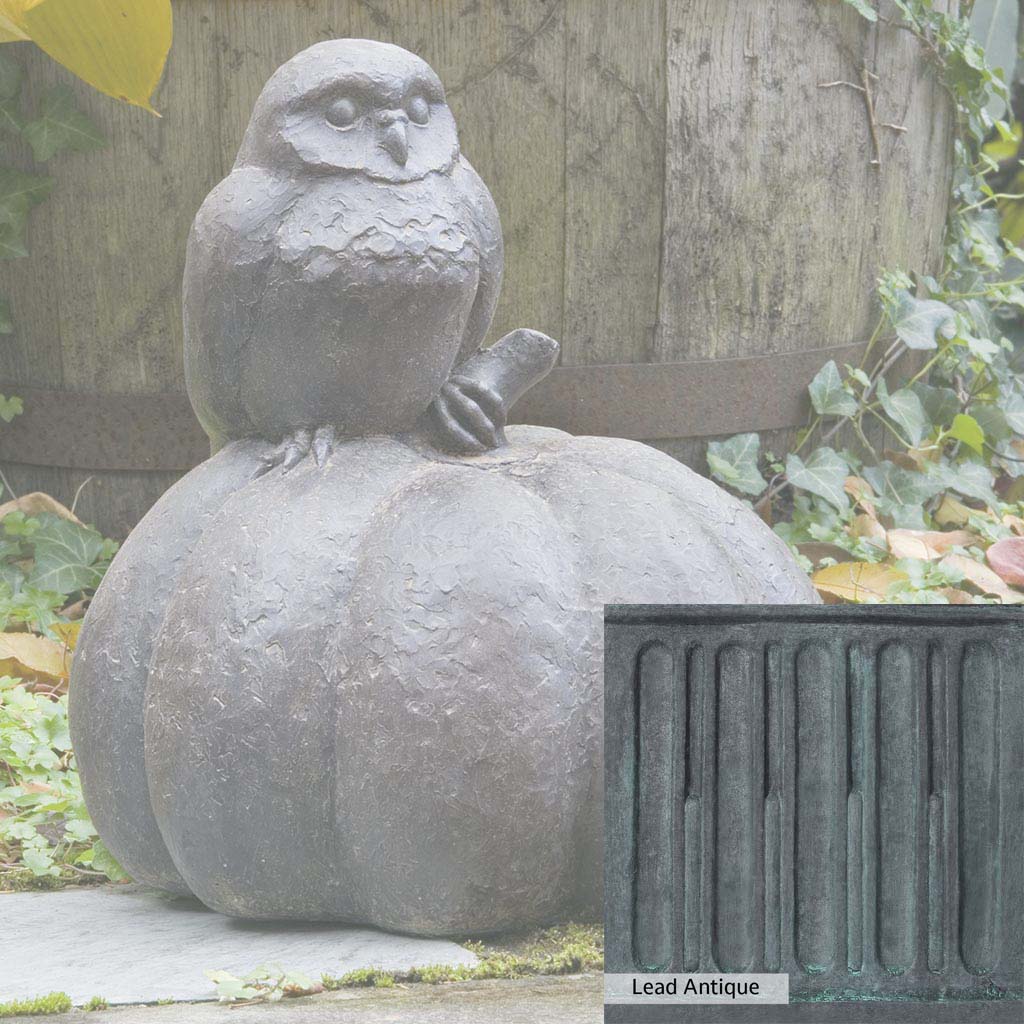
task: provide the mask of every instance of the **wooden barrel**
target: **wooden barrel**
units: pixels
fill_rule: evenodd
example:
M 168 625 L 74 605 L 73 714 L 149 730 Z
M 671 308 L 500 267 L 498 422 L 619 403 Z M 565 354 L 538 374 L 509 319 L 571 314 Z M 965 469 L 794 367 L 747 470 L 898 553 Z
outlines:
M 506 233 L 506 276 L 493 334 L 528 324 L 562 340 L 561 366 L 517 408 L 518 417 L 575 431 L 643 438 L 700 467 L 707 437 L 749 430 L 788 430 L 804 419 L 804 387 L 826 359 L 853 360 L 874 324 L 873 282 L 880 268 L 935 269 L 947 207 L 952 136 L 950 107 L 922 50 L 911 33 L 866 21 L 840 0 L 515 0 L 479 3 L 330 0 L 177 0 L 172 56 L 156 97 L 161 121 L 75 85 L 78 101 L 108 135 L 109 148 L 53 160 L 54 194 L 32 214 L 29 259 L 5 262 L 0 293 L 10 296 L 18 329 L 0 348 L 0 392 L 25 397 L 26 414 L 0 430 L 0 460 L 15 490 L 47 489 L 67 501 L 90 476 L 79 501 L 81 515 L 117 536 L 125 533 L 173 478 L 204 454 L 203 440 L 183 398 L 180 286 L 186 232 L 203 197 L 230 167 L 254 100 L 270 72 L 294 53 L 320 39 L 357 35 L 395 42 L 423 55 L 445 80 L 464 149 L 495 195 Z M 65 74 L 28 44 L 14 46 L 28 68 L 32 99 Z M 870 125 L 864 82 L 871 89 L 877 122 L 903 125 L 905 132 Z

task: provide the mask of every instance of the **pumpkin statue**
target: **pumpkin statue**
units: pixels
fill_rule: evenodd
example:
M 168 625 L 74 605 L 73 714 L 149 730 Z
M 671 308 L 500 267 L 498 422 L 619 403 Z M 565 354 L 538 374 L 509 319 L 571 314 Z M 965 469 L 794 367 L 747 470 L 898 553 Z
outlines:
M 427 65 L 404 49 L 345 39 L 315 45 L 279 68 L 260 95 L 235 167 L 203 204 L 190 237 L 185 283 L 186 367 L 190 396 L 216 452 L 163 496 L 125 542 L 91 604 L 73 665 L 70 721 L 87 804 L 105 844 L 136 879 L 244 918 L 339 919 L 421 934 L 481 933 L 537 923 L 597 902 L 601 886 L 602 612 L 604 603 L 808 602 L 816 598 L 782 542 L 746 507 L 671 458 L 642 444 L 525 426 L 504 428 L 509 406 L 555 362 L 557 344 L 523 329 L 480 351 L 497 296 L 503 259 L 500 227 L 491 197 L 460 151 L 441 83 Z

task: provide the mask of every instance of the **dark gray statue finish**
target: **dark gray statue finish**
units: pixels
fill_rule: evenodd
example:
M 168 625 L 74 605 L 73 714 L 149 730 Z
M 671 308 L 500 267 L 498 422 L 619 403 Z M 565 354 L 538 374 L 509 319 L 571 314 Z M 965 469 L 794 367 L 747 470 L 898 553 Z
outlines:
M 493 201 L 462 156 L 440 83 L 423 61 L 393 46 L 349 40 L 317 44 L 279 69 L 258 100 L 236 167 L 202 205 L 190 243 L 184 297 L 190 394 L 216 453 L 168 492 L 125 542 L 90 607 L 73 666 L 70 721 L 88 807 L 105 842 L 135 878 L 245 918 L 343 919 L 427 934 L 484 932 L 540 922 L 600 900 L 602 607 L 606 601 L 814 602 L 813 589 L 780 540 L 746 507 L 675 461 L 642 444 L 504 424 L 510 405 L 553 365 L 558 344 L 536 331 L 517 330 L 480 352 L 501 280 L 501 235 Z
M 863 1001 L 860 1019 L 900 1020 L 908 999 L 958 1003 L 964 1020 L 1021 1019 L 1024 982 L 1024 616 L 1018 609 L 937 607 L 801 608 L 609 608 L 605 628 L 606 970 L 617 973 L 788 972 L 791 998 L 801 1001 Z M 613 1008 L 609 1020 L 682 1020 L 680 1008 Z M 747 1011 L 686 1007 L 687 1019 L 745 1020 Z M 762 1008 L 772 1019 L 787 1020 L 785 1008 Z M 806 1007 L 791 1019 L 813 1019 Z

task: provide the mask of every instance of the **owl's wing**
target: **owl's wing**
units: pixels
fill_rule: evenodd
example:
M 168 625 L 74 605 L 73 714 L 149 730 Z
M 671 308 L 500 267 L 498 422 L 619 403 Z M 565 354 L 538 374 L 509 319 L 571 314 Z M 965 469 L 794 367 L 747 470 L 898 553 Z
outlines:
M 215 450 L 228 440 L 250 435 L 253 431 L 240 394 L 241 362 L 246 346 L 251 342 L 258 323 L 268 272 L 277 255 L 276 234 L 288 208 L 297 196 L 288 182 L 254 166 L 237 167 L 210 192 L 195 218 L 187 245 L 183 290 L 185 378 L 190 401 Z
M 467 207 L 470 223 L 475 230 L 480 262 L 478 287 L 464 333 L 457 364 L 462 362 L 478 350 L 483 341 L 492 320 L 499 294 L 503 267 L 503 243 L 499 214 L 488 188 L 467 160 L 461 156 L 453 172 Z

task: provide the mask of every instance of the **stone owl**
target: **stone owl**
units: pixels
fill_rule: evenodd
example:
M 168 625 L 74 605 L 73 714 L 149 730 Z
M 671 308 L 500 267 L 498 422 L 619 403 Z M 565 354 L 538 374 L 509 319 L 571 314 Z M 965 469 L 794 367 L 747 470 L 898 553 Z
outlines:
M 523 391 L 525 364 L 540 363 L 525 375 L 538 377 L 553 363 L 557 345 L 536 332 L 516 331 L 495 348 L 511 375 L 478 356 L 452 375 L 479 348 L 493 316 L 502 274 L 503 248 L 498 212 L 487 188 L 460 151 L 455 122 L 438 77 L 422 59 L 392 44 L 350 38 L 311 45 L 278 69 L 259 95 L 232 172 L 207 196 L 194 222 L 188 243 L 184 283 L 185 371 L 189 397 L 216 450 L 229 440 L 255 436 L 281 442 L 269 464 L 293 465 L 311 450 L 319 464 L 339 437 L 400 433 L 428 424 L 445 448 L 478 453 L 501 443 L 510 390 Z

